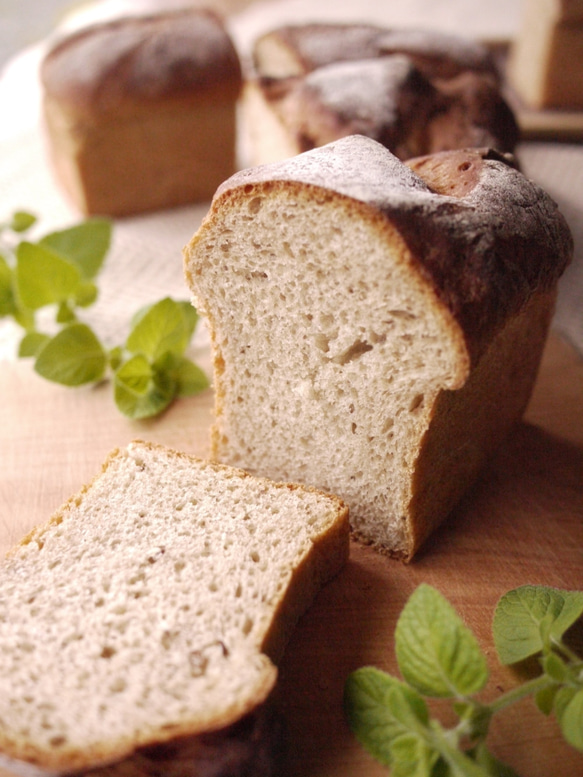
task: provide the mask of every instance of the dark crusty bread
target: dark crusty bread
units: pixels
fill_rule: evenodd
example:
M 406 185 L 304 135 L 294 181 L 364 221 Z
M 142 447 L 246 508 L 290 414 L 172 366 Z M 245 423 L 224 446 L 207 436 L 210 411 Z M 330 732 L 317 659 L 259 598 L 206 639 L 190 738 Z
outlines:
M 242 85 L 241 62 L 221 19 L 209 10 L 195 8 L 152 15 L 131 17 L 100 23 L 66 35 L 51 48 L 42 62 L 41 75 L 44 93 L 44 114 L 49 150 L 56 174 L 75 206 L 84 213 L 121 216 L 210 198 L 219 183 L 235 171 L 236 144 L 236 102 Z
M 557 280 L 572 255 L 571 233 L 552 199 L 497 153 L 478 150 L 450 152 L 404 164 L 373 140 L 355 135 L 282 162 L 240 172 L 220 186 L 207 217 L 185 252 L 186 274 L 198 309 L 207 315 L 213 341 L 216 415 L 212 436 L 212 456 L 262 474 L 312 484 L 341 496 L 349 504 L 353 533 L 387 553 L 409 560 L 473 482 L 485 460 L 520 418 L 530 395 L 554 305 Z
M 277 678 L 275 665 L 294 626 L 322 585 L 340 570 L 348 555 L 348 511 L 340 500 L 312 489 L 255 478 L 242 471 L 209 463 L 160 446 L 138 441 L 110 456 L 99 476 L 17 546 L 0 567 L 0 763 L 21 774 L 89 772 L 107 777 L 152 774 L 176 775 L 268 774 L 269 744 L 264 735 L 271 728 L 264 707 Z
M 419 70 L 432 78 L 451 78 L 469 70 L 484 73 L 498 78 L 498 72 L 491 54 L 486 47 L 475 41 L 435 31 L 414 29 L 389 29 L 373 25 L 312 23 L 314 24 L 286 25 L 261 35 L 254 44 L 253 57 L 255 68 L 260 75 L 267 78 L 284 78 L 303 75 L 325 65 L 343 61 L 354 61 L 396 54 L 406 54 Z
M 401 159 L 458 148 L 489 146 L 512 152 L 519 136 L 517 123 L 500 90 L 499 75 L 489 51 L 479 43 L 448 35 L 416 30 L 390 30 L 364 25 L 311 24 L 282 27 L 260 37 L 255 43 L 253 51 L 255 74 L 244 86 L 243 113 L 247 147 L 253 164 L 276 161 L 352 134 L 363 134 L 380 142 Z

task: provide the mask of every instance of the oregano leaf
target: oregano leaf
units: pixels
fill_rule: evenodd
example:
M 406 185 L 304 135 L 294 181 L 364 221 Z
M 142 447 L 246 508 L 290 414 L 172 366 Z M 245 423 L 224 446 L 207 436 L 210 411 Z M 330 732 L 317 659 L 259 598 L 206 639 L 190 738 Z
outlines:
M 548 639 L 560 640 L 563 635 L 583 614 L 583 592 L 569 591 L 542 586 L 525 585 L 508 592 L 499 601 L 494 613 L 493 626 L 494 641 L 500 661 L 507 665 L 521 661 L 542 651 Z
M 440 756 L 439 752 L 427 744 L 426 739 L 416 733 L 406 732 L 394 738 L 390 747 L 392 763 L 391 772 L 392 777 L 425 777 L 432 774 L 433 768 Z
M 39 244 L 66 258 L 78 268 L 83 278 L 87 280 L 93 279 L 99 272 L 110 246 L 112 227 L 110 222 L 104 219 L 96 218 L 91 218 L 69 228 L 53 232 L 40 239 Z
M 155 368 L 169 376 L 172 381 L 176 384 L 176 397 L 182 397 L 191 396 L 201 392 L 209 386 L 209 381 L 207 376 L 202 369 L 188 358 L 168 352 L 160 359 L 155 362 Z
M 18 245 L 17 250 L 16 278 L 19 297 L 25 307 L 31 310 L 36 310 L 47 305 L 56 304 L 65 301 L 70 297 L 74 295 L 81 279 L 79 271 L 71 262 L 43 246 L 23 241 Z
M 556 685 L 549 685 L 537 691 L 534 697 L 534 700 L 537 707 L 544 715 L 549 716 L 553 711 L 556 696 L 560 686 Z
M 31 228 L 37 222 L 37 217 L 33 214 L 29 212 L 21 210 L 17 210 L 12 215 L 9 227 L 13 232 L 21 233 Z
M 19 344 L 18 356 L 23 358 L 36 357 L 50 339 L 49 335 L 36 331 L 31 331 L 24 335 Z
M 148 308 L 138 316 L 126 342 L 127 349 L 133 353 L 142 353 L 154 362 L 168 351 L 181 355 L 189 343 L 191 334 L 190 327 L 190 321 L 184 314 L 181 304 L 167 297 Z
M 14 281 L 14 277 L 13 272 L 4 257 L 0 254 L 0 317 L 14 314 L 16 307 L 13 285 Z
M 578 750 L 583 751 L 583 687 L 572 694 L 570 699 L 564 706 L 558 716 L 559 723 L 564 737 L 566 741 Z
M 424 725 L 428 719 L 427 709 L 423 700 L 394 677 L 373 667 L 362 667 L 349 676 L 345 685 L 344 704 L 347 721 L 353 733 L 361 743 L 380 763 L 389 766 L 392 762 L 390 749 L 392 741 L 397 737 L 409 731 L 408 726 L 394 716 L 392 708 L 396 702 L 390 698 L 393 691 L 398 688 L 401 692 L 401 699 L 408 699 L 409 708 L 415 710 L 414 714 Z
M 444 697 L 472 695 L 482 689 L 487 682 L 488 676 L 486 661 L 472 632 L 467 628 L 448 601 L 437 590 L 426 584 L 421 584 L 410 597 L 399 617 L 395 633 L 395 648 L 400 671 L 407 682 L 423 695 Z
M 49 340 L 39 353 L 34 366 L 37 373 L 48 380 L 69 386 L 77 386 L 96 381 L 103 377 L 107 364 L 107 359 L 104 349 L 95 334 L 87 325 L 80 323 L 75 323 L 66 327 Z
M 166 408 L 175 396 L 176 386 L 168 376 L 155 370 L 143 354 L 136 354 L 118 368 L 115 373 L 114 398 L 118 409 L 126 416 L 135 419 L 147 418 L 158 414 Z

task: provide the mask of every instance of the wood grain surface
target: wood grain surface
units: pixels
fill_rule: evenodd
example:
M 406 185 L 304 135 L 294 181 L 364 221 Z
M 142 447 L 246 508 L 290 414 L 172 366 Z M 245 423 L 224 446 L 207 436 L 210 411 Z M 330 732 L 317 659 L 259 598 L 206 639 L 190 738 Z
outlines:
M 396 673 L 392 634 L 401 608 L 420 581 L 430 583 L 446 595 L 477 635 L 488 657 L 492 677 L 483 697 L 491 698 L 519 682 L 513 670 L 498 667 L 491 636 L 491 617 L 498 598 L 510 588 L 530 582 L 569 588 L 583 588 L 583 362 L 565 342 L 553 336 L 548 343 L 537 385 L 524 421 L 445 525 L 438 531 L 414 563 L 406 566 L 353 542 L 350 561 L 341 575 L 326 587 L 297 627 L 281 664 L 277 699 L 286 718 L 289 774 L 293 777 L 373 777 L 387 773 L 355 743 L 342 717 L 342 689 L 348 672 L 370 663 Z M 0 365 L 0 551 L 6 550 L 34 525 L 45 521 L 57 507 L 96 473 L 109 451 L 139 437 L 205 456 L 212 410 L 212 392 L 176 403 L 161 419 L 145 422 L 128 422 L 114 408 L 110 385 L 70 390 L 44 382 L 23 362 Z M 563 744 L 554 721 L 545 719 L 528 700 L 501 714 L 491 728 L 491 745 L 497 756 L 511 764 L 524 777 L 580 777 L 583 773 L 583 756 Z

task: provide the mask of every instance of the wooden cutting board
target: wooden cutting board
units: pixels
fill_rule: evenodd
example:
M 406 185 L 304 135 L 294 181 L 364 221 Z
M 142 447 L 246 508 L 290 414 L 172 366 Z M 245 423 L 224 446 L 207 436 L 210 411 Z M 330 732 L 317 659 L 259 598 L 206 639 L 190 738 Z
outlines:
M 583 362 L 565 342 L 553 336 L 547 347 L 539 379 L 523 425 L 499 453 L 483 477 L 414 563 L 407 566 L 353 543 L 348 566 L 321 594 L 297 627 L 280 668 L 279 700 L 287 722 L 290 777 L 376 777 L 386 773 L 354 741 L 344 722 L 341 703 L 343 684 L 349 672 L 366 663 L 397 672 L 392 643 L 396 620 L 406 600 L 420 582 L 431 583 L 447 596 L 477 635 L 490 663 L 491 679 L 484 697 L 491 698 L 518 682 L 512 670 L 498 667 L 489 627 L 496 600 L 509 589 L 528 582 L 568 588 L 583 588 Z M 70 390 L 41 381 L 26 363 L 0 364 L 0 552 L 7 549 L 35 524 L 45 521 L 54 509 L 97 472 L 108 451 L 137 437 L 160 442 L 205 456 L 213 393 L 178 402 L 160 419 L 147 422 L 129 422 L 114 409 L 110 386 Z M 491 731 L 491 749 L 525 777 L 580 777 L 583 773 L 583 755 L 563 744 L 554 721 L 545 719 L 528 700 L 496 718 Z

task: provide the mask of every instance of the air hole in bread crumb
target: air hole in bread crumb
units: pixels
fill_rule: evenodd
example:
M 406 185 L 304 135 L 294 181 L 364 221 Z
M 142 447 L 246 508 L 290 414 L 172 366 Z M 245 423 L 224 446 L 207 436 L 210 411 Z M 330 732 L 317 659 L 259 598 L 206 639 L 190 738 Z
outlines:
M 116 652 L 115 648 L 114 648 L 110 646 L 104 646 L 101 652 L 100 657 L 105 659 L 109 659 L 114 656 Z
M 414 412 L 421 408 L 423 404 L 424 398 L 424 394 L 417 394 L 412 400 L 409 407 L 409 412 Z
M 67 742 L 66 737 L 62 735 L 53 736 L 49 741 L 50 746 L 54 748 L 59 748 L 64 746 Z
M 357 429 L 357 424 L 353 422 L 352 422 L 351 426 L 351 430 L 352 434 L 355 434 Z
M 469 161 L 466 161 L 458 166 L 458 171 L 463 172 L 465 172 L 470 169 L 472 165 Z
M 248 617 L 246 617 L 242 627 L 242 631 L 245 636 L 249 635 L 253 627 L 254 623 L 252 619 Z
M 260 556 L 258 552 L 256 551 L 252 551 L 250 554 L 250 556 L 253 562 L 258 563 L 260 560 Z
M 218 586 L 216 582 L 217 581 L 213 581 L 209 584 L 208 589 L 209 591 L 213 593 L 218 591 Z
M 122 678 L 117 678 L 110 686 L 110 691 L 113 693 L 120 693 L 126 690 L 127 685 L 125 680 Z

